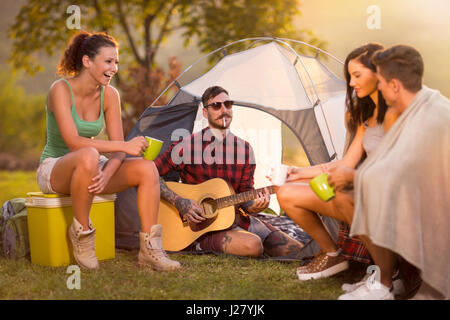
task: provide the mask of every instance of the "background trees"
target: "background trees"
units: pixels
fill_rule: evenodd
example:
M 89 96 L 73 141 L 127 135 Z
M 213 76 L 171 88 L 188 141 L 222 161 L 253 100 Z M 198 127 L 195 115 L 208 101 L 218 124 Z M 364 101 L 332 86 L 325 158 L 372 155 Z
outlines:
M 4 70 L 0 70 L 0 169 L 32 169 L 38 162 L 40 154 L 45 143 L 45 97 L 41 95 L 28 95 L 23 88 L 17 85 L 15 77 L 10 75 Z
M 254 0 L 83 0 L 76 3 L 81 10 L 80 15 L 81 28 L 90 31 L 106 31 L 119 39 L 121 57 L 119 77 L 116 84 L 121 91 L 124 104 L 124 130 L 127 134 L 137 118 L 165 87 L 169 83 L 180 73 L 182 66 L 176 57 L 168 57 L 168 73 L 154 62 L 163 43 L 177 30 L 182 32 L 182 39 L 187 49 L 195 43 L 202 52 L 208 52 L 233 41 L 248 37 L 265 36 L 288 37 L 306 41 L 322 48 L 325 44 L 314 36 L 312 32 L 303 30 L 294 30 L 293 19 L 300 14 L 300 4 L 298 0 L 272 0 L 268 1 Z M 71 35 L 78 31 L 67 28 L 67 20 L 70 16 L 66 11 L 69 6 L 73 4 L 73 0 L 29 0 L 21 9 L 9 31 L 9 35 L 13 42 L 10 58 L 13 68 L 26 70 L 30 75 L 40 71 L 41 67 L 35 53 L 43 51 L 50 55 L 61 52 Z M 159 104 L 163 104 L 167 101 L 163 97 Z M 235 50 L 242 49 L 238 45 Z
M 80 10 L 79 20 L 81 29 L 89 31 L 102 31 L 112 34 L 120 43 L 120 61 L 119 70 L 113 84 L 121 91 L 124 131 L 125 137 L 138 118 L 171 81 L 181 73 L 183 67 L 179 59 L 172 53 L 161 59 L 160 55 L 165 44 L 177 42 L 182 43 L 187 53 L 195 47 L 196 51 L 207 53 L 233 41 L 251 37 L 268 36 L 291 38 L 308 42 L 324 49 L 325 43 L 316 38 L 311 31 L 294 29 L 294 21 L 300 14 L 300 2 L 296 0 L 79 0 L 75 2 L 71 0 L 22 0 L 24 3 L 7 32 L 11 42 L 9 62 L 13 71 L 24 71 L 29 78 L 43 70 L 42 57 L 47 55 L 59 57 L 71 36 L 80 30 L 70 28 L 68 21 L 74 21 L 73 12 L 67 12 L 68 7 L 75 4 Z M 6 72 L 0 75 L 1 86 L 5 88 L 0 93 L 0 150 L 23 157 L 30 157 L 33 153 L 38 160 L 45 138 L 45 97 L 28 96 Z M 156 103 L 162 106 L 173 92 L 168 92 Z M 236 51 L 244 48 L 245 43 L 231 47 Z M 160 61 L 167 61 L 167 65 L 163 65 Z

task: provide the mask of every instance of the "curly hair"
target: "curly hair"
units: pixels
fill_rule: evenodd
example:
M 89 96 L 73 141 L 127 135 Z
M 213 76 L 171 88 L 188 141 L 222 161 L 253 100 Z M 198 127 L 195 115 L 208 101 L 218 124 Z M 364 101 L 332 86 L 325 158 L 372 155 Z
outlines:
M 57 74 L 61 76 L 68 75 L 70 76 L 78 74 L 83 68 L 82 57 L 85 55 L 92 59 L 98 54 L 100 48 L 105 47 L 111 47 L 118 48 L 119 46 L 118 42 L 111 36 L 103 32 L 92 33 L 85 31 L 81 31 L 72 37 L 60 60 L 57 70 Z

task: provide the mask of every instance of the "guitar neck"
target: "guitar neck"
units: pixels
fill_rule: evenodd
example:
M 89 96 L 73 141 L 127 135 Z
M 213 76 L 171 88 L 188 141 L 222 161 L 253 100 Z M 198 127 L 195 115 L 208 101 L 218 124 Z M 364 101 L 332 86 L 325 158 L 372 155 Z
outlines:
M 258 197 L 258 193 L 263 192 L 265 192 L 264 189 L 268 189 L 269 193 L 272 194 L 276 192 L 275 187 L 273 186 L 269 186 L 267 187 L 261 188 L 249 191 L 220 198 L 216 199 L 217 206 L 219 209 L 235 205 L 249 201 L 257 198 Z

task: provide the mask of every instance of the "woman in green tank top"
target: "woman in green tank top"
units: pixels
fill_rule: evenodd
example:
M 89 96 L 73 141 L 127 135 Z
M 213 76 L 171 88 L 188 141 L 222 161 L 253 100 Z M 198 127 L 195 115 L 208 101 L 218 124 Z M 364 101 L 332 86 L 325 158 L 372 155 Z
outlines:
M 120 99 L 118 91 L 109 84 L 111 79 L 118 70 L 118 43 L 110 36 L 104 33 L 89 33 L 84 31 L 73 36 L 61 59 L 58 69 L 58 75 L 70 78 L 58 80 L 52 84 L 47 101 L 47 142 L 41 157 L 41 164 L 37 171 L 38 183 L 43 192 L 51 192 L 71 195 L 74 214 L 73 223 L 69 229 L 69 236 L 73 244 L 74 255 L 79 265 L 85 268 L 94 269 L 99 267 L 95 252 L 95 230 L 89 218 L 89 211 L 95 194 L 113 194 L 131 187 L 137 187 L 137 205 L 141 223 L 139 264 L 158 270 L 172 270 L 181 268 L 179 263 L 170 259 L 161 247 L 161 226 L 157 224 L 160 197 L 159 174 L 153 162 L 141 158 L 125 159 L 126 154 L 138 157 L 149 144 L 143 136 L 136 137 L 125 143 L 122 129 Z M 104 122 L 109 141 L 93 139 L 102 129 Z M 111 153 L 109 161 L 101 153 Z

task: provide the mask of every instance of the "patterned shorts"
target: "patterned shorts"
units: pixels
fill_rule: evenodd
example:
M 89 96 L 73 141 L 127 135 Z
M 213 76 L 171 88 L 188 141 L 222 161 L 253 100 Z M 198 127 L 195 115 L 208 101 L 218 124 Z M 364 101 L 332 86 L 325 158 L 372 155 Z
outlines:
M 36 175 L 37 179 L 37 183 L 41 191 L 46 194 L 59 194 L 53 190 L 50 181 L 51 173 L 55 164 L 62 157 L 52 158 L 50 157 L 43 160 L 38 167 Z M 108 160 L 104 155 L 100 155 L 99 160 L 99 167 L 101 170 Z

